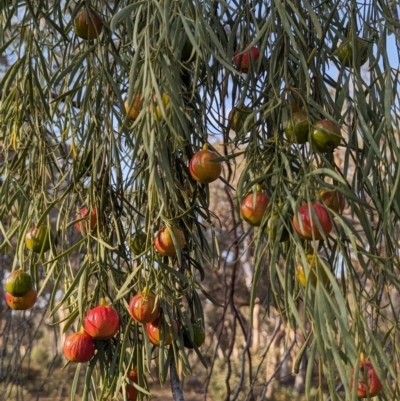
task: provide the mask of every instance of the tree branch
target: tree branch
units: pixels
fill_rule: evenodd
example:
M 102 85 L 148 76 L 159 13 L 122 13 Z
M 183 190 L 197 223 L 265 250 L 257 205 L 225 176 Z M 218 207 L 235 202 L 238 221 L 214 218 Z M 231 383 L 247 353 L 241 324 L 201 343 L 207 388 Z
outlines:
M 170 368 L 170 378 L 171 388 L 174 400 L 177 401 L 185 401 L 180 382 L 176 369 L 175 362 L 174 358 L 171 359 Z

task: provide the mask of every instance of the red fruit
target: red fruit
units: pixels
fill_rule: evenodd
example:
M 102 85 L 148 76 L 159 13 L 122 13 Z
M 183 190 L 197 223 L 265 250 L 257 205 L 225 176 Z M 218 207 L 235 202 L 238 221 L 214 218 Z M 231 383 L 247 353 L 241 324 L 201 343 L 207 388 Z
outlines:
M 160 313 L 160 303 L 156 299 L 155 295 L 154 295 L 145 291 L 143 293 L 139 293 L 134 296 L 131 300 L 129 304 L 129 312 L 132 318 L 138 322 L 143 323 L 148 323 L 153 321 L 157 319 Z
M 92 40 L 97 38 L 101 34 L 103 24 L 99 18 L 94 12 L 87 9 L 83 7 L 77 14 L 74 20 L 74 31 L 76 35 L 83 39 L 88 40 Z
M 90 216 L 88 216 L 90 210 L 86 207 L 82 207 L 80 210 L 79 215 L 76 217 L 79 219 L 84 219 L 74 224 L 76 225 L 75 226 L 79 232 L 81 232 L 85 234 L 96 230 L 98 219 L 97 212 L 97 208 L 93 207 L 90 212 Z M 99 221 L 99 225 L 98 229 L 101 233 L 103 229 L 103 226 Z
M 161 316 L 154 321 L 146 324 L 146 331 L 148 335 L 150 342 L 156 346 L 160 346 L 162 338 L 165 346 L 172 344 L 172 339 L 171 330 L 174 330 L 177 334 L 178 330 L 178 326 L 176 321 L 172 318 L 172 324 L 173 328 L 169 327 L 165 321 L 164 317 Z
M 222 169 L 221 163 L 213 160 L 218 157 L 217 153 L 209 150 L 207 144 L 203 145 L 203 149 L 194 154 L 189 163 L 189 168 L 190 174 L 192 178 L 200 183 L 209 183 L 215 181 L 220 176 Z
M 84 320 L 84 326 L 85 330 L 93 339 L 104 340 L 112 338 L 117 332 L 119 328 L 120 324 L 120 320 L 116 310 L 109 306 L 104 298 L 102 298 L 99 306 L 94 308 L 89 311 Z
M 341 193 L 336 190 L 323 190 L 320 192 L 320 196 L 323 203 L 327 208 L 332 210 L 339 214 L 341 214 L 345 208 L 345 198 Z
M 252 47 L 252 48 L 244 52 L 240 49 L 236 50 L 234 54 L 233 63 L 241 72 L 246 73 L 247 73 L 252 63 L 256 63 L 258 59 L 260 54 L 259 49 L 255 46 Z
M 95 343 L 92 337 L 89 335 L 82 329 L 81 331 L 72 334 L 67 337 L 64 342 L 63 350 L 64 354 L 69 361 L 75 362 L 79 362 L 83 363 L 89 361 L 94 356 L 95 350 Z
M 154 243 L 156 249 L 161 255 L 166 256 L 172 257 L 176 255 L 176 250 L 175 245 L 172 238 L 171 231 L 172 231 L 181 251 L 185 246 L 186 241 L 182 230 L 177 227 L 173 226 L 169 228 L 167 227 L 162 227 L 158 232 L 155 241 L 155 245 Z
M 126 384 L 125 388 L 126 392 L 127 400 L 132 401 L 137 401 L 138 391 L 134 386 L 130 384 Z M 138 374 L 136 370 L 132 369 L 128 374 L 127 376 L 130 381 L 136 384 L 138 384 Z
M 310 240 L 314 239 L 318 240 L 323 238 L 323 234 L 328 235 L 332 229 L 332 223 L 330 215 L 325 206 L 317 202 L 312 202 L 311 205 L 307 204 L 300 206 L 297 212 L 293 217 L 293 225 L 299 236 L 305 239 Z M 319 226 L 322 228 L 322 232 L 319 231 L 317 220 L 319 222 Z
M 10 294 L 6 292 L 5 295 L 5 299 L 7 304 L 11 309 L 16 310 L 27 310 L 31 308 L 36 303 L 37 297 L 37 293 L 35 289 L 31 289 L 27 294 L 21 297 L 17 297 Z
M 364 359 L 363 353 L 360 359 L 358 377 L 359 377 L 357 389 L 357 397 L 362 398 L 373 397 L 380 393 L 383 388 L 382 384 L 379 379 L 376 373 L 374 368 L 369 360 Z M 354 369 L 351 381 L 351 389 L 353 388 L 354 374 Z
M 270 198 L 264 193 L 257 191 L 257 193 L 250 193 L 242 200 L 240 208 L 240 213 L 242 218 L 248 223 L 253 226 L 259 226 L 261 223 L 265 212 L 269 204 Z

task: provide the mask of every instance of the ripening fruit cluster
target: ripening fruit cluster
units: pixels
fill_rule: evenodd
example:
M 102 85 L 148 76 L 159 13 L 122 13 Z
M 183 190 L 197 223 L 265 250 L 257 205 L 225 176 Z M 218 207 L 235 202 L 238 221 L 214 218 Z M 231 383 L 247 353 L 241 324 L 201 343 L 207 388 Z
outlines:
M 283 216 L 279 208 L 271 205 L 269 196 L 263 192 L 261 186 L 257 185 L 255 192 L 251 192 L 242 199 L 240 206 L 240 214 L 243 220 L 252 226 L 257 227 L 262 226 L 272 245 L 289 240 L 290 239 L 291 226 L 300 238 L 307 241 L 322 240 L 329 235 L 333 227 L 332 220 L 335 214 L 341 214 L 345 207 L 345 199 L 343 195 L 336 190 L 321 190 L 318 195 L 319 201 L 313 201 L 309 203 L 302 204 L 297 210 L 293 216 L 291 225 Z M 312 254 L 307 254 L 308 269 L 304 269 L 299 262 L 296 266 L 296 276 L 299 281 L 305 288 L 306 276 L 310 275 L 312 284 L 315 285 L 317 276 L 321 276 L 325 285 L 328 281 L 328 278 L 319 258 Z M 316 270 L 321 272 L 316 274 Z
M 331 121 L 326 119 L 321 119 L 311 123 L 307 114 L 299 111 L 292 114 L 284 124 L 284 131 L 289 142 L 299 144 L 303 144 L 310 140 L 313 149 L 320 153 L 326 153 L 331 152 L 338 147 L 342 139 L 341 129 L 338 125 Z
M 64 354 L 69 361 L 78 362 L 87 362 L 95 355 L 95 340 L 108 340 L 114 337 L 117 333 L 120 327 L 120 319 L 116 310 L 107 304 L 106 300 L 102 298 L 99 305 L 90 310 L 85 316 L 82 329 L 78 332 L 72 334 L 67 337 L 64 343 Z M 173 333 L 178 334 L 179 327 L 175 319 L 171 319 L 170 326 L 162 311 L 160 303 L 152 293 L 146 288 L 143 291 L 133 296 L 129 303 L 128 311 L 133 320 L 139 323 L 145 324 L 145 326 L 149 341 L 156 346 L 162 345 L 166 346 L 171 344 L 173 339 Z M 204 341 L 206 336 L 199 334 L 201 327 L 196 321 L 196 330 L 194 340 L 197 346 L 200 347 Z
M 117 333 L 120 327 L 120 319 L 118 314 L 115 309 L 108 305 L 105 299 L 101 299 L 100 305 L 90 310 L 86 315 L 84 319 L 83 326 L 81 330 L 66 337 L 63 347 L 63 351 L 65 356 L 69 361 L 82 363 L 89 362 L 94 356 L 96 352 L 96 341 L 105 341 L 114 337 Z M 128 312 L 134 321 L 144 324 L 148 340 L 155 346 L 167 346 L 172 343 L 174 335 L 177 336 L 179 328 L 177 323 L 173 318 L 169 325 L 162 311 L 160 303 L 153 294 L 145 288 L 142 292 L 133 296 L 129 303 Z M 189 331 L 182 328 L 184 341 L 184 345 L 188 348 L 200 347 L 203 343 L 205 339 L 205 332 L 201 325 L 197 322 L 192 322 L 192 330 L 193 334 L 191 337 Z M 128 383 L 125 387 L 125 391 L 129 400 L 134 401 L 137 399 L 138 391 L 134 385 Z M 136 369 L 132 369 L 128 374 L 128 379 L 134 383 L 138 384 L 138 377 Z
M 108 305 L 105 299 L 102 298 L 99 305 L 91 309 L 84 318 L 83 327 L 80 331 L 69 335 L 65 340 L 63 348 L 64 354 L 69 361 L 76 362 L 87 362 L 91 360 L 95 353 L 96 347 L 95 340 L 108 340 L 115 336 L 119 329 L 120 325 L 120 319 L 118 314 L 115 309 Z
M 241 201 L 239 209 L 241 218 L 250 225 L 256 227 L 260 226 L 265 227 L 265 231 L 272 243 L 278 241 L 285 241 L 289 239 L 292 226 L 299 237 L 306 240 L 320 240 L 328 236 L 332 229 L 332 219 L 334 214 L 341 214 L 345 206 L 344 196 L 337 190 L 322 189 L 315 199 L 305 204 L 299 206 L 294 214 L 291 225 L 282 216 L 281 206 L 271 204 L 268 194 L 263 191 L 262 187 L 258 184 L 254 189 L 245 195 Z M 323 154 L 333 152 L 340 144 L 342 140 L 341 127 L 330 119 L 320 119 L 312 122 L 309 113 L 304 109 L 300 111 L 296 104 L 291 104 L 288 118 L 284 122 L 282 128 L 290 145 L 294 143 L 301 145 L 310 142 L 310 150 Z M 256 127 L 256 120 L 254 111 L 248 106 L 235 106 L 228 115 L 229 127 L 239 135 L 244 135 Z M 240 73 L 249 73 L 250 69 L 256 70 L 260 65 L 260 50 L 254 46 L 247 46 L 243 49 L 239 49 L 234 53 L 233 63 Z
M 293 216 L 291 225 L 284 219 L 278 205 L 272 205 L 269 196 L 259 184 L 253 189 L 240 200 L 240 216 L 249 225 L 262 228 L 273 242 L 285 241 L 295 234 L 305 241 L 323 240 L 331 233 L 333 215 L 342 213 L 345 206 L 345 198 L 339 191 L 323 189 L 316 200 L 300 205 Z M 147 339 L 156 347 L 169 346 L 181 330 L 185 348 L 199 348 L 204 342 L 205 332 L 201 323 L 193 318 L 189 329 L 163 311 L 159 300 L 149 289 L 145 288 L 130 299 L 128 312 L 133 321 L 144 326 Z M 65 356 L 70 362 L 90 362 L 96 353 L 97 342 L 111 340 L 120 330 L 121 319 L 116 310 L 101 299 L 100 304 L 89 311 L 85 316 L 81 330 L 66 337 L 63 348 Z M 309 142 L 311 150 L 320 153 L 329 153 L 338 147 L 342 140 L 341 127 L 330 119 L 321 119 L 311 122 L 309 112 L 294 110 L 283 124 L 283 130 L 289 143 L 302 145 Z M 139 258 L 146 250 L 150 244 L 162 258 L 174 258 L 185 249 L 186 241 L 184 230 L 176 225 L 167 224 L 159 229 L 153 241 L 149 241 L 147 234 L 139 230 L 133 234 L 130 244 L 131 253 Z M 205 143 L 203 148 L 194 153 L 189 162 L 188 169 L 191 179 L 200 185 L 206 185 L 217 180 L 223 171 L 220 156 Z M 37 297 L 31 276 L 21 270 L 17 270 L 8 277 L 5 285 L 6 301 L 10 308 L 17 310 L 27 310 L 35 304 Z M 134 93 L 132 97 L 124 102 L 124 110 L 127 120 L 135 124 L 143 111 L 149 111 L 157 124 L 170 118 L 172 110 L 171 100 L 168 94 L 154 95 L 148 108 L 144 109 L 145 100 L 142 94 Z M 90 41 L 99 39 L 103 31 L 103 23 L 97 13 L 84 5 L 74 16 L 73 29 L 77 37 Z M 325 262 L 314 253 L 307 253 L 308 270 L 296 264 L 296 276 L 303 287 L 307 287 L 307 281 L 315 284 L 319 277 L 325 284 L 329 279 L 324 266 Z M 246 74 L 261 67 L 263 61 L 258 47 L 247 45 L 235 51 L 232 62 L 238 72 Z M 83 235 L 93 235 L 102 233 L 104 229 L 97 207 L 93 206 L 80 208 L 74 227 Z M 46 225 L 32 226 L 25 236 L 25 247 L 35 253 L 42 254 L 50 250 L 52 243 L 52 233 Z M 246 106 L 235 106 L 228 116 L 229 127 L 237 133 L 250 132 L 257 122 L 253 110 Z M 125 389 L 128 400 L 135 401 L 139 392 L 134 385 L 127 383 Z M 339 59 L 351 66 L 348 46 L 338 53 Z M 128 372 L 127 379 L 136 385 L 139 381 L 137 371 L 133 368 Z M 190 59 L 193 51 L 185 46 L 186 60 Z M 369 389 L 370 396 L 382 388 L 377 386 Z M 370 363 L 366 360 L 361 367 L 370 368 Z M 358 395 L 364 390 L 359 382 Z
M 160 303 L 156 298 L 157 297 L 146 288 L 143 291 L 135 295 L 131 300 L 129 304 L 129 313 L 133 320 L 139 323 L 145 324 L 146 332 L 149 340 L 153 345 L 158 346 L 162 345 L 166 346 L 171 344 L 173 340 L 173 336 L 178 334 L 179 328 L 177 321 L 173 317 L 169 323 L 162 311 Z M 191 321 L 193 337 L 191 337 L 189 328 L 182 327 L 183 333 L 184 345 L 188 348 L 200 347 L 204 343 L 205 337 L 205 333 L 201 324 L 196 321 Z
M 162 343 L 166 346 L 172 344 L 172 330 L 176 333 L 178 332 L 178 326 L 175 320 L 173 318 L 170 326 L 168 325 L 164 316 L 161 312 L 161 307 L 159 302 L 154 295 L 145 289 L 144 291 L 135 295 L 131 300 L 129 304 L 129 314 L 136 322 L 145 324 L 147 336 L 149 340 L 153 345 L 158 346 Z

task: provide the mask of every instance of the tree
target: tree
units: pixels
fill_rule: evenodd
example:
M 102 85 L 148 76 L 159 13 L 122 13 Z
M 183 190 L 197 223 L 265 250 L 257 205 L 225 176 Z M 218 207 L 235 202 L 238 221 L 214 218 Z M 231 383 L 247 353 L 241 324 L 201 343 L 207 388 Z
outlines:
M 224 399 L 264 399 L 280 368 L 298 374 L 302 366 L 306 399 L 355 400 L 357 387 L 352 380 L 364 379 L 363 354 L 370 360 L 383 386 L 381 400 L 399 398 L 398 303 L 399 142 L 397 137 L 399 122 L 399 76 L 391 61 L 388 40 L 399 35 L 395 3 L 321 3 L 313 1 L 193 2 L 94 1 L 81 3 L 13 0 L 1 5 L 1 43 L 7 62 L 0 85 L 1 103 L 0 115 L 3 159 L 0 198 L 3 241 L 1 247 L 10 261 L 9 271 L 21 268 L 32 276 L 41 301 L 48 306 L 48 316 L 58 321 L 62 334 L 80 330 L 89 311 L 105 301 L 118 313 L 120 326 L 114 337 L 96 339 L 96 355 L 85 366 L 78 365 L 76 379 L 71 388 L 74 397 L 80 370 L 85 370 L 83 398 L 100 400 L 127 397 L 127 376 L 132 368 L 137 369 L 139 397 L 148 397 L 148 372 L 156 363 L 160 382 L 165 382 L 170 371 L 174 400 L 184 399 L 177 372 L 190 373 L 192 367 L 185 346 L 194 347 L 197 360 L 213 369 L 216 362 L 194 344 L 194 331 L 205 326 L 204 306 L 209 300 L 225 324 L 216 326 L 215 356 L 220 349 L 227 364 L 223 393 Z M 158 320 L 161 336 L 160 346 L 152 346 L 145 326 L 128 306 L 135 294 L 153 295 L 162 308 Z M 253 207 L 258 193 L 266 193 L 269 202 L 256 228 L 241 221 L 240 201 L 250 193 Z M 275 318 L 275 328 L 266 348 L 255 358 L 251 349 L 261 317 Z M 25 236 L 31 226 L 48 228 L 49 251 L 32 252 L 25 248 Z M 265 372 L 265 358 L 274 341 L 279 342 L 291 337 L 271 374 Z M 345 213 L 322 206 L 322 190 L 334 190 L 347 200 Z M 206 144 L 213 153 L 207 167 L 199 160 L 195 171 L 188 164 Z M 204 177 L 222 165 L 221 188 Z M 243 261 L 247 278 L 243 294 L 236 286 Z M 240 367 L 232 360 L 238 341 L 243 343 Z M 305 288 L 296 280 L 296 266 L 306 274 Z M 298 215 L 299 207 L 315 225 L 307 234 L 308 223 Z M 222 279 L 220 291 L 211 293 L 217 277 Z M 217 200 L 225 198 L 228 206 L 220 213 Z M 7 382 L 14 380 L 8 371 Z

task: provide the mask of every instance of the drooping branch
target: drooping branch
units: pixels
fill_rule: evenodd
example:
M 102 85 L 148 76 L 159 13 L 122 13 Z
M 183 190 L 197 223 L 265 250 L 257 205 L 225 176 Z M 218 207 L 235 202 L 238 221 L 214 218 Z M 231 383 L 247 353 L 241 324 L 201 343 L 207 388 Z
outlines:
M 174 359 L 172 357 L 170 365 L 170 378 L 171 388 L 174 400 L 175 401 L 185 401 L 179 378 L 176 369 L 175 363 L 176 363 Z

